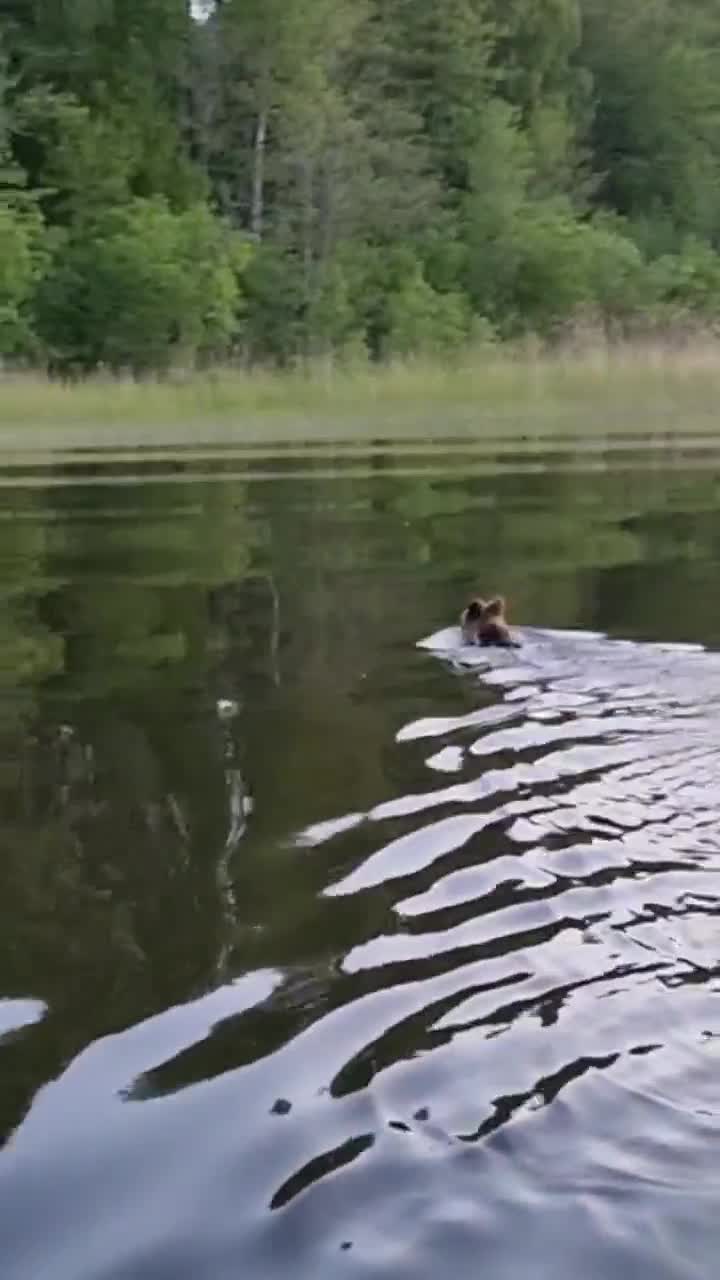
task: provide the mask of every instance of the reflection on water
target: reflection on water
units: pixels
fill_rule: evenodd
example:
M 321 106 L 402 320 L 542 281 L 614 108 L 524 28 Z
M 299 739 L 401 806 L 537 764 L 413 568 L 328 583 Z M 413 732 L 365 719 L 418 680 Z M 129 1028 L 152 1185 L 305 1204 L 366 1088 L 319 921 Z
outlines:
M 435 1277 L 441 1267 L 493 1276 L 711 1278 L 717 1252 L 720 1008 L 720 617 L 718 595 L 720 450 L 700 440 L 648 452 L 622 441 L 611 452 L 418 445 L 186 454 L 18 459 L 0 487 L 0 788 L 3 891 L 0 900 L 0 1273 L 4 1280 L 224 1280 L 232 1275 Z M 505 590 L 524 644 L 518 651 L 462 651 L 452 621 L 470 590 Z

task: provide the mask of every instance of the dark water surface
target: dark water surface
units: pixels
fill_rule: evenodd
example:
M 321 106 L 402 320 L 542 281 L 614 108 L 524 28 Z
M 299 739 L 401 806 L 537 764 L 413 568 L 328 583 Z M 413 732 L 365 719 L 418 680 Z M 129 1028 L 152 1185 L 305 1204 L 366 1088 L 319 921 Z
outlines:
M 717 1274 L 720 1236 L 720 449 L 710 441 L 577 451 L 560 439 L 545 448 L 367 447 L 162 455 L 8 460 L 0 478 L 0 1134 L 0 1277 L 4 1280 L 180 1280 L 489 1277 L 493 1280 L 709 1280 Z M 472 590 L 506 592 L 525 644 L 516 653 L 459 652 L 453 620 Z

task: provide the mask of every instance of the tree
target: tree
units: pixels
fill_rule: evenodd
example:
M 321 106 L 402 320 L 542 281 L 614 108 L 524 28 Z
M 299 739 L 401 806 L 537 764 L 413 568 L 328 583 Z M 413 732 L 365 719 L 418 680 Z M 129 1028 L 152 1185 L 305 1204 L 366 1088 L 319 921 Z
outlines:
M 188 7 L 175 0 L 69 0 L 61 5 L 54 0 L 11 0 L 7 30 L 11 69 L 21 78 L 23 95 L 35 90 L 34 106 L 47 105 L 51 119 L 45 122 L 39 109 L 15 142 L 17 158 L 35 182 L 38 170 L 52 165 L 54 148 L 61 140 L 69 102 L 85 107 L 106 163 L 114 168 L 116 151 L 125 155 L 134 196 L 165 195 L 177 204 L 187 204 L 201 195 L 200 174 L 192 171 L 182 133 L 182 103 L 185 68 L 194 28 Z
M 717 19 L 709 26 L 711 6 L 656 0 L 640 6 L 629 6 L 618 0 L 583 0 L 584 34 L 580 56 L 594 78 L 595 110 L 591 134 L 596 168 L 603 176 L 597 199 L 635 222 L 647 246 L 653 249 L 653 223 L 661 229 L 661 242 L 692 232 L 717 242 L 720 234 L 720 195 L 716 179 L 720 153 L 720 42 Z
M 583 310 L 613 328 L 641 322 L 646 307 L 658 323 L 683 313 L 708 324 L 715 303 L 714 255 L 720 247 L 720 11 L 715 0 L 654 0 L 634 8 L 623 0 L 402 0 L 214 0 L 199 21 L 196 7 L 172 0 L 6 0 L 0 73 L 0 199 L 5 239 L 0 249 L 4 355 L 28 355 L 42 334 L 50 361 L 90 370 L 100 364 L 143 370 L 215 357 L 286 362 L 321 355 L 358 358 L 447 348 L 488 326 L 502 337 L 535 328 L 550 337 Z M 209 270 L 203 286 L 192 255 Z
M 432 0 L 379 0 L 377 9 L 382 37 L 386 45 L 387 77 L 393 95 L 404 95 L 421 121 L 436 169 L 451 189 L 465 190 L 468 178 L 468 162 L 480 132 L 486 104 L 496 85 L 497 73 L 492 66 L 496 35 L 487 0 L 449 0 L 440 7 Z
M 226 353 L 239 328 L 239 278 L 247 260 L 247 247 L 241 237 L 218 221 L 202 204 L 175 215 L 163 200 L 137 200 L 110 213 L 95 225 L 92 235 L 70 230 L 58 239 L 52 263 L 37 292 L 37 323 L 53 359 L 60 367 L 130 369 L 136 373 L 165 366 L 174 358 L 191 364 L 204 357 Z

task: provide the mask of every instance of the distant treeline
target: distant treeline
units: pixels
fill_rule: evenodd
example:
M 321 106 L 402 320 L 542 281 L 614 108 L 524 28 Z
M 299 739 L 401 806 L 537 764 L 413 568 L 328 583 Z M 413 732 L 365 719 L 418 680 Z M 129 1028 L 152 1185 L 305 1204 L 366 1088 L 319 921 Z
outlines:
M 720 314 L 720 9 L 718 0 L 219 0 L 203 12 L 181 0 L 3 0 L 0 34 L 0 357 L 6 362 L 77 373 L 104 367 L 139 372 L 222 361 L 279 363 L 327 355 L 345 361 L 433 353 L 531 332 L 551 341 L 583 326 L 610 338 L 712 330 Z

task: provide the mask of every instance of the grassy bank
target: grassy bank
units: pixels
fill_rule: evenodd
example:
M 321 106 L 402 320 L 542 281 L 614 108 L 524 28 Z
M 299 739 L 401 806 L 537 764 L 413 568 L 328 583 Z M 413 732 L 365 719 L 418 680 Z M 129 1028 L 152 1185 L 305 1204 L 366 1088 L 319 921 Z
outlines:
M 99 377 L 68 385 L 33 374 L 6 374 L 0 378 L 0 445 L 32 448 L 36 439 L 75 440 L 80 443 L 193 441 L 247 443 L 354 438 L 432 436 L 436 438 L 591 434 L 652 436 L 669 432 L 696 433 L 714 431 L 720 399 L 720 344 L 708 342 L 677 350 L 660 344 L 538 354 L 528 350 L 496 351 L 440 361 L 417 360 L 389 365 L 348 368 L 319 364 L 286 372 L 217 370 L 209 373 L 140 381 Z

